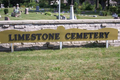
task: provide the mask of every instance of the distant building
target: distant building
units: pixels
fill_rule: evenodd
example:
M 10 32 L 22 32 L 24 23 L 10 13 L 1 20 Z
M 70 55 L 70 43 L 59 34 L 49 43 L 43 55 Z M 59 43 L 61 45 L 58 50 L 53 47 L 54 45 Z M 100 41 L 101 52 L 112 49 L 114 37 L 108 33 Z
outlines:
M 59 4 L 59 0 L 55 0 L 51 1 L 50 5 L 57 4 Z M 64 0 L 63 3 L 67 4 L 67 0 Z
M 117 2 L 116 1 L 110 0 L 109 3 L 110 1 L 110 6 L 117 6 Z M 105 2 L 108 3 L 108 1 Z M 108 4 L 105 5 L 108 6 Z

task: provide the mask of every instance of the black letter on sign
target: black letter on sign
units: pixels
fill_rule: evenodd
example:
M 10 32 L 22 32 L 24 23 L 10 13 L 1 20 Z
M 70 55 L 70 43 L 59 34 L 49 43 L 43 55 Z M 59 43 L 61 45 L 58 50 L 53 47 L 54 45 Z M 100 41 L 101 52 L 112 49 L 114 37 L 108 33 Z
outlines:
M 77 39 L 82 39 L 82 34 L 84 33 L 79 33 L 81 34 L 77 33 Z
M 9 41 L 13 41 L 15 39 L 11 39 L 11 34 L 9 34 Z
M 75 33 L 71 33 L 71 39 L 75 39 L 76 37 L 75 38 Z
M 92 38 L 92 34 L 94 33 L 89 33 L 90 35 L 89 39 L 90 38 L 91 39 Z
M 70 39 L 71 38 L 67 36 L 71 34 L 69 33 L 68 32 L 65 36 L 66 39 Z
M 26 34 L 26 40 L 30 40 L 30 37 L 29 39 L 30 34 Z
M 21 36 L 19 33 L 18 35 L 18 40 L 21 41 L 19 40 L 24 40 L 24 34 Z
M 32 34 L 31 36 L 31 40 L 35 40 L 36 38 L 36 34 Z
M 42 36 L 42 39 L 45 40 L 49 37 L 48 36 L 45 32 Z
M 17 41 L 17 34 L 15 34 L 14 37 L 15 41 Z
M 61 38 L 59 37 L 60 33 L 55 33 L 55 40 L 59 40 Z
M 50 34 L 52 33 L 49 33 L 49 40 L 53 39 L 52 40 L 54 39 L 54 33 Z
M 43 34 L 35 34 L 38 36 L 38 40 L 40 40 L 40 36 Z
M 111 32 L 105 32 L 105 38 L 108 38 L 108 34 Z
M 89 38 L 87 37 L 87 33 L 84 33 L 84 39 L 85 39 Z
M 103 37 L 104 33 L 102 32 L 99 33 L 99 38 L 104 38 L 104 35 Z
M 94 38 L 97 39 L 98 37 L 98 32 L 95 32 L 94 34 Z

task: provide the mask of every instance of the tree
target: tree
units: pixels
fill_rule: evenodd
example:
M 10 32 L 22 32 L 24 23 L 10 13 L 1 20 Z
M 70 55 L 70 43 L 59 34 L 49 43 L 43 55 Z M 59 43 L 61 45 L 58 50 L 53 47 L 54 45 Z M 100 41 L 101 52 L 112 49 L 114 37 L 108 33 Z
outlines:
M 96 0 L 96 9 L 100 8 L 99 7 L 99 0 Z

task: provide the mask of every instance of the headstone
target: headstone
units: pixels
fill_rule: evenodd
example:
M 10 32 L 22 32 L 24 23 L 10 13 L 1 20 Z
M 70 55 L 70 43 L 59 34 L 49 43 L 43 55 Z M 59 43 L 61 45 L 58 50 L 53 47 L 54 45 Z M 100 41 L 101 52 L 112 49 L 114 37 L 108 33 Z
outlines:
M 4 8 L 4 4 L 1 4 L 1 8 Z
M 55 16 L 57 17 L 58 20 L 59 18 L 59 16 Z M 62 16 L 60 16 L 60 19 L 62 19 Z
M 66 20 L 67 18 L 64 16 L 62 16 L 62 20 Z
M 30 14 L 28 12 L 28 8 L 25 8 L 25 14 Z
M 93 17 L 97 17 L 97 15 L 93 15 Z
M 74 15 L 74 19 L 77 19 L 76 15 L 75 17 Z
M 36 6 L 36 11 L 39 11 L 39 6 Z
M 9 17 L 5 17 L 5 20 L 10 20 L 10 18 Z
M 115 13 L 111 16 L 113 17 L 117 17 L 119 16 Z
M 113 19 L 119 19 L 118 15 L 115 13 L 111 16 L 115 18 Z

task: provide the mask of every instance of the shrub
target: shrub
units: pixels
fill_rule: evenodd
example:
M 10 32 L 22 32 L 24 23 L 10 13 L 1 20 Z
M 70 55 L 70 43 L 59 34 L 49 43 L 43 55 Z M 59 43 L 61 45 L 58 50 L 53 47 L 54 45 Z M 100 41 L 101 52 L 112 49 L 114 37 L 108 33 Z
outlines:
M 120 6 L 118 6 L 117 14 L 118 13 L 120 13 Z
M 4 9 L 4 14 L 7 14 L 9 12 L 8 9 Z
M 65 16 L 62 14 L 61 13 L 60 16 Z M 59 14 L 57 15 L 58 17 L 59 15 Z
M 99 8 L 96 9 L 98 10 L 102 10 L 102 8 L 101 4 L 99 4 Z
M 45 12 L 45 15 L 47 15 L 51 16 L 53 14 L 50 12 Z
M 33 7 L 31 6 L 36 7 L 36 3 L 35 2 L 31 2 L 30 4 L 29 2 L 29 7 Z
M 115 13 L 117 12 L 117 7 L 115 6 L 110 6 L 109 9 L 110 12 Z
M 101 11 L 100 14 L 100 16 L 107 16 L 108 14 L 108 12 L 106 11 Z
M 118 14 L 118 17 L 120 17 L 120 14 Z
M 82 10 L 94 10 L 95 9 L 95 5 L 92 5 L 88 2 L 84 2 L 81 7 Z

